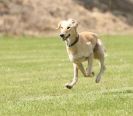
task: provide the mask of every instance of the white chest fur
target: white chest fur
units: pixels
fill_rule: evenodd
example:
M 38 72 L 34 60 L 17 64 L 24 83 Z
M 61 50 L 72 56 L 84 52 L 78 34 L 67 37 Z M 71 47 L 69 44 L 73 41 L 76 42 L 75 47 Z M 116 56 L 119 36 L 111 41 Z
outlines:
M 89 42 L 86 43 L 82 42 L 83 43 L 79 42 L 78 43 L 70 48 L 67 48 L 68 55 L 71 62 L 82 62 L 88 59 L 88 58 L 93 51 L 92 44 Z

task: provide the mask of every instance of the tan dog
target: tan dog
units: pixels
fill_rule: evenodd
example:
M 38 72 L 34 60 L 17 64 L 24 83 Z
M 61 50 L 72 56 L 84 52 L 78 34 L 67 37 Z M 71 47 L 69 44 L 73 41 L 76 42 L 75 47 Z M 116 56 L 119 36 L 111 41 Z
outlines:
M 104 72 L 105 68 L 104 61 L 104 49 L 100 39 L 98 39 L 97 35 L 94 33 L 90 32 L 86 32 L 78 33 L 77 30 L 78 25 L 77 21 L 73 19 L 68 19 L 70 20 L 65 20 L 60 22 L 58 25 L 58 29 L 60 29 L 61 30 L 60 35 L 61 39 L 66 42 L 66 47 L 70 61 L 73 63 L 74 71 L 74 75 L 73 80 L 65 85 L 68 89 L 71 89 L 76 83 L 78 79 L 78 69 L 81 71 L 85 78 L 86 77 L 91 77 L 95 74 L 92 71 L 93 58 L 95 58 L 99 60 L 100 62 L 100 71 L 97 76 L 96 79 L 96 83 L 98 83 L 100 81 L 101 77 Z M 84 61 L 88 61 L 88 67 L 85 71 L 82 63 Z

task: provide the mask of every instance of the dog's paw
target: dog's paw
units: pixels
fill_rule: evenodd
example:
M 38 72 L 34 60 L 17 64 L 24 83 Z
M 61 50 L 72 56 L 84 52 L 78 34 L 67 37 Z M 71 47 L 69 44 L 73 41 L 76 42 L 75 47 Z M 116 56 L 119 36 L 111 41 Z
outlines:
M 91 74 L 87 74 L 86 77 L 94 77 L 95 73 L 93 71 Z
M 69 85 L 70 84 L 65 84 L 65 87 L 68 89 L 72 89 L 73 86 Z
M 93 76 L 95 76 L 95 73 L 93 72 L 90 74 Z

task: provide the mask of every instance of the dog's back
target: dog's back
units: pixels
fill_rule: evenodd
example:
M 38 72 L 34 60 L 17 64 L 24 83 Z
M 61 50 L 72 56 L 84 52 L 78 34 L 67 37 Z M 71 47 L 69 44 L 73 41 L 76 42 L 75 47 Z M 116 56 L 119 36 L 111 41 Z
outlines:
M 78 34 L 82 37 L 83 40 L 87 42 L 91 42 L 91 43 L 93 47 L 93 49 L 94 49 L 97 43 L 98 36 L 96 36 L 98 35 L 92 32 L 82 32 Z
M 99 58 L 101 56 L 99 56 L 101 52 L 102 53 L 104 54 L 105 51 L 102 43 L 100 39 L 99 39 L 97 34 L 92 32 L 81 32 L 80 35 L 82 37 L 83 41 L 90 42 L 91 42 L 91 43 L 93 47 L 94 52 L 94 56 L 95 58 Z M 99 53 L 99 52 L 100 52 L 100 53 Z

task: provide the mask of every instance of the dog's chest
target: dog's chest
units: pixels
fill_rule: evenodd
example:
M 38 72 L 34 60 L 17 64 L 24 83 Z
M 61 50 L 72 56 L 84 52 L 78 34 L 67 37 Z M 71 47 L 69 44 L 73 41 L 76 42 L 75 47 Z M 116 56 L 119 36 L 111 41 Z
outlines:
M 93 52 L 92 47 L 90 43 L 88 44 L 89 43 L 84 44 L 78 43 L 77 45 L 72 48 L 68 48 L 67 50 L 70 61 L 75 62 L 81 62 L 86 61 L 92 52 Z

